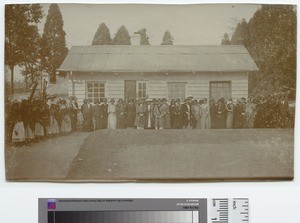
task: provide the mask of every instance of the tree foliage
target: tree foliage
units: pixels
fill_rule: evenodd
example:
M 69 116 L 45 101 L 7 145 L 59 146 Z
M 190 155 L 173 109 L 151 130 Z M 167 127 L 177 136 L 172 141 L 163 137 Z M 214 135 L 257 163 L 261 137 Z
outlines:
M 112 41 L 109 28 L 107 27 L 105 23 L 101 23 L 98 28 L 96 32 L 92 41 L 92 45 L 112 45 Z
M 221 45 L 230 45 L 230 39 L 228 34 L 226 33 L 225 33 L 221 42 Z
M 114 45 L 131 45 L 131 38 L 128 31 L 124 25 L 122 25 L 118 30 L 115 35 L 115 36 L 113 40 Z
M 171 34 L 169 30 L 168 30 L 166 31 L 165 31 L 162 41 L 161 45 L 173 45 L 173 41 L 174 39 Z
M 14 69 L 17 65 L 21 66 L 32 61 L 36 61 L 36 58 L 38 58 L 38 52 L 37 48 L 39 47 L 37 40 L 39 39 L 39 35 L 37 31 L 37 25 L 40 21 L 43 16 L 42 11 L 40 4 L 11 4 L 5 6 L 5 64 L 9 67 L 11 75 L 11 94 L 15 93 L 14 92 Z
M 146 28 L 143 28 L 138 31 L 134 33 L 136 34 L 139 34 L 141 36 L 140 41 L 140 45 L 150 45 L 149 40 L 149 38 L 146 32 L 147 32 Z
M 51 4 L 47 15 L 41 42 L 42 65 L 43 69 L 50 75 L 50 82 L 55 84 L 56 80 L 56 71 L 59 67 L 68 53 L 68 49 L 66 45 L 66 40 L 65 38 L 66 34 L 63 28 L 63 24 L 64 26 L 62 15 L 58 5 L 56 4 Z
M 243 45 L 247 47 L 250 43 L 249 29 L 248 25 L 245 19 L 244 18 L 240 24 L 239 22 L 231 38 L 230 44 L 235 45 Z
M 252 95 L 277 93 L 292 91 L 296 88 L 296 9 L 290 5 L 263 5 L 253 16 L 247 24 L 244 20 L 237 27 L 232 37 L 231 44 L 240 44 L 245 45 L 247 49 L 256 63 L 260 70 L 258 74 L 250 76 L 250 90 Z

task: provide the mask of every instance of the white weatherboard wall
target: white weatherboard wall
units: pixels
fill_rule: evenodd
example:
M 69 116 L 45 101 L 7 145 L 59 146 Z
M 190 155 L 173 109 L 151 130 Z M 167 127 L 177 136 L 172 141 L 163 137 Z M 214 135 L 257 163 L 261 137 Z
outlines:
M 156 81 L 149 80 L 146 84 L 146 91 L 148 95 L 149 98 L 167 98 L 167 88 L 168 90 L 167 82 L 163 81 L 164 80 L 160 81 L 154 80 Z
M 124 98 L 124 80 L 110 80 L 112 81 L 107 81 L 105 87 L 105 94 L 106 98 L 111 99 L 115 99 L 116 101 L 121 98 Z
M 248 98 L 248 72 L 224 72 L 202 73 L 169 73 L 167 76 L 166 73 L 155 73 L 142 75 L 139 73 L 133 73 L 129 74 L 127 73 L 112 74 L 105 73 L 93 74 L 81 73 L 73 74 L 74 92 L 74 96 L 76 96 L 80 105 L 86 96 L 86 82 L 101 81 L 105 82 L 105 95 L 108 99 L 113 98 L 115 99 L 124 98 L 124 92 L 125 80 L 129 80 L 146 81 L 146 93 L 149 98 L 168 98 L 168 82 L 186 82 L 186 96 L 192 95 L 196 99 L 209 98 L 210 94 L 210 81 L 231 81 L 231 91 L 232 99 L 235 100 L 243 97 Z M 69 95 L 72 95 L 72 83 L 70 79 L 68 82 L 68 91 Z
M 86 95 L 86 91 L 85 80 L 73 80 L 73 85 L 74 89 L 72 92 L 72 82 L 69 78 L 68 83 L 68 92 L 69 96 L 74 96 L 77 98 L 77 102 L 80 104 L 82 104 L 84 99 L 85 99 Z M 74 95 L 73 94 L 74 92 Z

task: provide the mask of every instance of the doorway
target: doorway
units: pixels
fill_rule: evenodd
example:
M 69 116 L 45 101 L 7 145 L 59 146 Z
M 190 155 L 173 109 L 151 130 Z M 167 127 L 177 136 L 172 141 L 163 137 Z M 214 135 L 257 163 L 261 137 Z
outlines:
M 134 98 L 135 100 L 136 96 L 136 81 L 134 80 L 125 80 L 124 94 L 125 98 Z

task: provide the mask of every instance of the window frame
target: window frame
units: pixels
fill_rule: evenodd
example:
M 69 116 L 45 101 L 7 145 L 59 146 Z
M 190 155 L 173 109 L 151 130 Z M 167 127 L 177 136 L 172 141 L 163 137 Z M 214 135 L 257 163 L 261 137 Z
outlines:
M 147 85 L 146 81 L 136 81 L 136 97 L 139 98 L 146 99 L 147 97 Z M 141 91 L 139 87 L 140 86 L 140 83 L 142 87 Z M 139 92 L 140 94 L 140 91 L 142 96 L 140 96 Z
M 95 99 L 98 99 L 99 101 L 99 103 L 102 98 L 105 98 L 106 94 L 106 82 L 102 81 L 86 81 L 85 84 L 85 97 L 86 99 L 90 99 L 93 103 L 95 103 Z M 89 91 L 89 84 L 92 84 L 92 91 Z M 96 94 L 98 94 L 98 97 L 95 97 Z M 95 91 L 96 88 L 99 91 Z M 89 94 L 92 94 L 92 96 L 89 96 Z M 101 86 L 99 85 L 103 85 L 104 86 Z M 94 86 L 97 85 L 98 85 L 98 86 Z M 100 90 L 103 89 L 102 91 Z
M 209 88 L 209 94 L 210 98 L 212 98 L 216 100 L 218 100 L 222 97 L 227 100 L 230 98 L 232 98 L 232 81 L 210 81 Z M 213 94 L 217 94 L 219 95 L 225 92 L 219 89 L 224 89 L 223 83 L 224 84 L 229 84 L 228 91 L 228 97 L 223 95 L 222 95 L 217 98 L 213 97 Z M 216 91 L 212 91 L 213 88 L 217 90 Z M 223 86 L 218 86 L 221 85 Z M 213 86 L 214 85 L 216 86 Z
M 180 100 L 184 100 L 186 98 L 187 92 L 187 82 L 179 82 L 181 81 L 175 82 L 175 81 L 173 82 L 167 82 L 168 99 L 170 100 L 179 98 Z M 175 84 L 178 84 L 178 93 L 174 94 L 174 90 Z M 172 92 L 171 94 L 173 95 L 170 95 L 170 88 L 172 84 Z

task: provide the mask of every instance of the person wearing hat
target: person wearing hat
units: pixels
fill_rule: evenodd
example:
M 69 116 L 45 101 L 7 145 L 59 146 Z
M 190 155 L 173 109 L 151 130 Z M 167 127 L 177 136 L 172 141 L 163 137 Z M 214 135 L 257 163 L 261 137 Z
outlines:
M 220 98 L 218 101 L 218 104 L 216 109 L 217 113 L 216 120 L 216 128 L 218 129 L 222 129 L 226 128 L 226 123 L 227 111 L 225 103 L 225 99 L 224 98 Z
M 188 98 L 184 100 L 185 103 L 181 105 L 182 116 L 183 128 L 189 128 L 190 126 L 191 111 L 191 107 L 189 101 L 190 101 Z
M 177 102 L 173 99 L 172 98 L 171 103 L 169 107 L 170 121 L 170 128 L 173 129 L 174 129 L 175 113 L 176 106 L 175 102 Z
M 200 128 L 203 129 L 210 129 L 211 127 L 210 109 L 210 106 L 206 98 L 205 97 L 202 101 L 202 103 L 200 107 Z
M 233 116 L 234 118 L 234 128 L 237 129 L 243 128 L 244 121 L 245 115 L 245 108 L 243 102 L 243 100 L 242 99 L 238 99 L 235 107 Z
M 164 114 L 163 127 L 164 129 L 168 129 L 172 128 L 170 126 L 170 118 L 169 105 L 167 103 L 167 99 L 165 98 L 162 99 L 162 104 L 160 109 Z
M 164 117 L 166 110 L 165 112 L 162 108 L 161 110 L 162 105 L 162 101 L 163 100 L 159 99 L 157 100 L 157 104 L 154 105 L 154 112 L 153 110 L 154 116 L 154 125 L 155 129 L 163 129 L 164 125 Z
M 54 103 L 50 105 L 49 110 L 49 123 L 46 127 L 48 137 L 49 136 L 53 136 L 58 134 L 59 132 L 59 128 L 58 123 L 55 117 L 56 107 L 56 106 Z
M 134 101 L 134 99 L 130 98 L 132 99 L 129 99 L 127 104 L 126 121 L 126 127 L 129 128 L 134 128 L 135 121 L 136 115 L 136 107 Z
M 20 105 L 20 103 L 16 100 L 12 102 L 11 110 L 10 113 L 11 117 L 10 121 L 11 121 L 13 127 L 12 132 L 12 141 L 16 147 L 17 146 L 22 145 L 25 140 L 25 130 L 22 118 L 22 113 Z
M 135 125 L 137 128 L 138 129 L 144 129 L 145 123 L 146 119 L 145 121 L 146 114 L 145 116 L 146 111 L 146 107 L 142 99 L 140 97 L 137 102 L 136 109 L 136 114 Z
M 191 113 L 190 124 L 193 130 L 194 129 L 195 129 L 199 127 L 200 129 L 200 105 L 199 105 L 197 100 L 195 99 L 194 98 L 191 102 Z
M 108 127 L 108 107 L 107 100 L 106 98 L 102 98 L 101 100 L 100 98 L 100 129 L 107 129 Z
M 117 129 L 125 129 L 126 127 L 126 109 L 127 111 L 126 105 L 123 99 L 119 99 L 117 105 L 116 105 L 117 121 Z
M 210 118 L 211 122 L 210 120 L 210 125 L 211 129 L 215 129 L 216 127 L 216 123 L 217 111 L 217 107 L 214 99 L 212 97 L 209 101 Z
M 249 98 L 248 98 L 245 108 L 246 121 L 245 128 L 253 128 L 253 125 L 255 113 L 255 105 L 253 101 L 253 99 Z
M 178 100 L 177 98 L 175 102 L 174 117 L 174 129 L 181 129 L 183 128 L 182 115 L 180 100 L 179 97 Z
M 81 112 L 83 117 L 82 130 L 88 132 L 93 131 L 93 107 L 90 103 L 90 100 L 88 99 L 84 99 L 83 104 L 81 107 Z
M 153 121 L 153 109 L 154 103 L 153 105 L 153 100 L 152 100 L 148 98 L 147 100 L 146 98 L 146 103 L 145 107 L 146 105 L 145 120 L 145 127 L 143 128 L 147 129 L 151 129 L 154 128 Z
M 76 131 L 77 115 L 78 107 L 77 98 L 75 96 L 71 96 L 70 99 L 70 106 L 69 113 L 71 121 L 71 128 L 73 132 Z
M 93 107 L 93 114 L 95 122 L 95 130 L 97 130 L 101 129 L 101 112 L 100 103 L 99 99 L 95 99 L 95 105 Z
M 108 129 L 116 129 L 117 120 L 116 113 L 116 108 L 115 101 L 116 100 L 112 99 L 110 100 L 110 104 L 108 104 Z
M 227 129 L 232 129 L 233 127 L 233 119 L 234 105 L 232 99 L 229 99 L 227 102 L 226 107 L 227 111 L 226 126 Z

